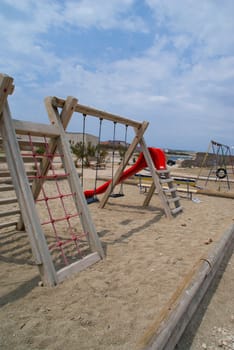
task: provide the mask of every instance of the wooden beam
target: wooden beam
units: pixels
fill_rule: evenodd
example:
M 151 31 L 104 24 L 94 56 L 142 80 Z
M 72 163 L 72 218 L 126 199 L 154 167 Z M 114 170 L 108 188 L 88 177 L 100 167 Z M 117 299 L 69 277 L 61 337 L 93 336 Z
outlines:
M 80 272 L 93 264 L 99 261 L 100 261 L 100 255 L 96 252 L 94 252 L 83 258 L 83 259 L 73 263 L 61 269 L 57 272 L 58 277 L 58 281 L 59 283 L 64 281 L 65 279 L 69 278 L 72 274 Z
M 142 122 L 135 121 L 131 119 L 125 118 L 121 116 L 110 113 L 90 107 L 77 103 L 75 107 L 75 111 L 80 113 L 99 118 L 103 118 L 104 119 L 122 124 L 127 125 L 138 128 L 141 126 Z M 52 104 L 56 107 L 63 107 L 65 103 L 65 100 L 57 97 L 53 97 L 52 100 Z
M 48 137 L 55 138 L 59 136 L 58 131 L 53 125 L 47 124 L 49 125 L 44 124 L 22 121 L 13 119 L 13 124 L 16 134 L 20 134 L 27 135 L 30 130 L 30 135 L 35 136 L 44 136 Z

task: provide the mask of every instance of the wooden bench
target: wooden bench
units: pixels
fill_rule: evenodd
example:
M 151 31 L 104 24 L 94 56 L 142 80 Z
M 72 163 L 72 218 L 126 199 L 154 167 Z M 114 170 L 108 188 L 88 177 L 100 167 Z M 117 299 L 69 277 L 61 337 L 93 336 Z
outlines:
M 192 179 L 178 178 L 173 178 L 173 181 L 176 183 L 178 192 L 184 192 L 186 193 L 188 198 L 192 200 L 193 191 L 191 187 L 195 187 L 196 185 L 196 180 Z M 140 193 L 147 193 L 148 190 L 151 186 L 152 182 L 151 178 L 150 180 L 146 182 L 142 182 L 140 176 L 139 178 L 140 180 L 138 186 L 140 190 Z M 165 186 L 165 188 L 163 187 L 165 190 L 166 188 Z

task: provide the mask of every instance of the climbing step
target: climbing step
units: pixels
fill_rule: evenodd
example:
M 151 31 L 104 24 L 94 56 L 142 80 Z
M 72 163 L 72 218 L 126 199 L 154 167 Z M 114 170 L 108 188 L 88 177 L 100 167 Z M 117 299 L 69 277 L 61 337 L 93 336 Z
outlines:
M 0 223 L 0 229 L 7 228 L 7 227 L 16 226 L 18 222 L 19 221 L 11 221 L 9 222 L 9 221 L 4 223 Z
M 182 206 L 178 206 L 180 207 L 177 207 L 173 209 L 171 209 L 171 213 L 174 215 L 177 214 L 177 213 L 182 211 L 183 210 Z
M 0 187 L 0 191 L 9 191 L 14 190 L 14 186 L 8 185 L 1 185 Z
M 163 192 L 166 193 L 171 193 L 176 192 L 177 188 L 176 190 L 176 187 L 168 188 L 163 187 Z
M 0 199 L 0 205 L 4 205 L 8 204 L 17 203 L 17 198 L 15 197 L 11 197 L 13 198 L 8 198 Z
M 176 197 L 174 198 L 169 198 L 167 199 L 169 203 L 177 202 L 178 201 L 179 202 L 180 201 L 180 197 Z
M 167 183 L 172 183 L 173 181 L 173 179 L 171 178 L 167 178 L 163 179 L 165 178 L 160 178 L 160 181 L 162 184 Z
M 20 214 L 20 210 L 18 209 L 16 210 L 7 211 L 3 212 L 0 212 L 0 218 L 3 217 L 9 216 L 13 215 Z
M 169 174 L 169 170 L 167 169 L 163 170 L 156 170 L 156 171 L 158 175 L 165 174 Z

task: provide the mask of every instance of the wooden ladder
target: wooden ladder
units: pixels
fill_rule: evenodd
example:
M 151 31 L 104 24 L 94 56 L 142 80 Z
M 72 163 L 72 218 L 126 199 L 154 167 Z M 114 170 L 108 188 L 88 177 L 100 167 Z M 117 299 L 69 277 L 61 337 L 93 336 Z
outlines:
M 164 169 L 166 170 L 156 170 L 157 176 L 158 174 L 160 184 L 161 184 L 164 196 L 167 203 L 170 209 L 171 214 L 174 215 L 182 211 L 183 209 L 180 203 L 180 198 L 177 194 L 176 186 L 175 186 L 173 178 L 170 175 L 170 173 L 168 169 Z
M 164 208 L 165 213 L 167 217 L 171 218 L 175 215 L 183 210 L 183 209 L 180 203 L 180 198 L 177 194 L 177 189 L 171 177 L 168 169 L 160 170 L 154 169 L 152 172 L 151 170 L 153 181 L 146 197 L 143 205 L 144 207 L 148 206 L 151 199 L 155 191 L 159 196 Z
M 177 195 L 176 187 L 174 185 L 173 180 L 170 176 L 170 172 L 167 168 L 158 170 L 155 167 L 149 151 L 143 137 L 140 142 L 143 152 L 146 161 L 152 176 L 152 183 L 148 193 L 143 204 L 144 208 L 148 206 L 153 195 L 156 190 L 163 206 L 165 213 L 168 218 L 171 218 L 178 213 L 182 211 L 183 208 L 180 204 L 180 199 Z

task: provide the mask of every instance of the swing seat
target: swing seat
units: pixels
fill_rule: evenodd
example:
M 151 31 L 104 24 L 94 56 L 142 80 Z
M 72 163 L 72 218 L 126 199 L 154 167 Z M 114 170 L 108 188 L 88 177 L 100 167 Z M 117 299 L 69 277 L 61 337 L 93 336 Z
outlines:
M 122 193 L 113 193 L 109 195 L 111 196 L 109 197 L 115 198 L 122 197 L 125 195 Z
M 227 172 L 226 169 L 221 167 L 222 168 L 218 168 L 216 172 L 216 177 L 220 179 L 222 179 L 226 177 L 227 176 Z
M 91 198 L 86 198 L 87 204 L 91 204 L 97 202 L 99 202 L 99 199 L 96 197 L 89 197 Z

